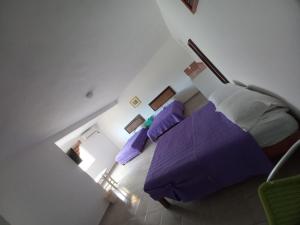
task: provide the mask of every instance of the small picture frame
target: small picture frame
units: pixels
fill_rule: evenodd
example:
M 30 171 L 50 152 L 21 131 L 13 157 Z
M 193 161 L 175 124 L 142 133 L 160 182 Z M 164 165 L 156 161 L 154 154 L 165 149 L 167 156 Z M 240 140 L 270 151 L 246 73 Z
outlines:
M 141 104 L 141 100 L 136 96 L 132 98 L 129 103 L 135 108 L 137 107 Z

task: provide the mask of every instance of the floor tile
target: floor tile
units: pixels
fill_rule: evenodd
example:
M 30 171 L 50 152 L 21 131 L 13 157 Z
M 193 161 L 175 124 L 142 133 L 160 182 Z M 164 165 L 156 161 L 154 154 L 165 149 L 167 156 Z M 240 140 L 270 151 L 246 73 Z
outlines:
M 141 217 L 145 217 L 147 212 L 147 203 L 145 199 L 141 199 L 141 200 L 136 211 L 136 216 Z
M 125 225 L 145 225 L 145 217 L 136 217 L 134 218 L 129 220 L 127 224 Z
M 173 210 L 163 210 L 162 212 L 162 216 L 161 225 L 181 225 L 181 219 L 182 219 L 181 215 L 177 213 L 172 211 Z
M 145 224 L 148 225 L 160 225 L 161 223 L 162 216 L 160 211 L 153 211 L 155 212 L 151 212 L 147 213 L 146 217 L 146 221 Z
M 250 197 L 247 199 L 247 203 L 249 207 L 249 212 L 252 218 L 252 220 L 254 224 L 259 223 L 266 220 L 266 216 L 264 212 L 263 208 L 260 202 L 258 195 Z
M 147 202 L 147 212 L 160 211 L 164 209 L 162 205 L 157 201 L 155 201 L 151 199 L 150 198 Z

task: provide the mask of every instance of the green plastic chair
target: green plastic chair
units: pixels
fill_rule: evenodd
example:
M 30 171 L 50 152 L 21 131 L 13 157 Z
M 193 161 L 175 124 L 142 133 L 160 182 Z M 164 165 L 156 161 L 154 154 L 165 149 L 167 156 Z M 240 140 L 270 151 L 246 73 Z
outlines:
M 288 151 L 281 159 L 274 168 L 271 172 L 266 182 L 261 185 L 258 190 L 260 199 L 262 204 L 268 221 L 270 225 L 300 225 L 300 175 L 298 175 L 282 179 L 272 180 L 279 170 L 287 161 L 300 145 L 300 140 L 298 140 Z

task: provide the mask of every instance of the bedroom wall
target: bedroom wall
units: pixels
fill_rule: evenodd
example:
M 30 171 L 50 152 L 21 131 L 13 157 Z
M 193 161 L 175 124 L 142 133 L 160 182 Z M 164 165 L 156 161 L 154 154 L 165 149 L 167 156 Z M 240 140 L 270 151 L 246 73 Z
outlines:
M 253 84 L 264 88 L 270 91 L 277 93 L 299 109 L 300 109 L 300 76 L 299 72 L 300 52 L 300 47 L 299 43 L 300 37 L 300 0 L 289 0 L 285 1 L 279 0 L 227 0 L 223 1 L 213 0 L 203 0 L 199 1 L 198 10 L 194 15 L 183 5 L 181 1 L 165 0 L 157 0 L 157 1 L 167 25 L 173 36 L 182 46 L 186 46 L 187 41 L 190 37 L 209 58 L 224 74 L 229 80 L 238 80 L 248 84 Z
M 82 143 L 82 147 L 88 151 L 95 159 L 94 163 L 92 165 L 86 172 L 88 174 L 94 179 L 98 177 L 100 172 L 107 168 L 109 169 L 113 166 L 115 157 L 119 150 L 112 142 L 101 133 L 99 133 L 92 136 L 86 141 Z
M 95 183 L 93 179 L 84 172 L 60 149 L 55 144 L 55 142 L 75 130 L 94 119 L 100 114 L 112 107 L 116 103 L 112 103 L 73 125 L 47 139 L 38 145 L 30 149 L 24 149 L 11 160 L 7 160 L 0 165 L 0 177 L 1 181 L 0 190 L 0 212 L 7 221 L 14 225 L 80 225 L 85 224 L 98 225 L 108 206 L 108 202 L 105 199 L 105 193 L 101 187 Z
M 174 40 L 171 37 L 152 58 L 140 73 L 134 78 L 121 95 L 116 106 L 104 113 L 99 119 L 98 124 L 103 133 L 120 148 L 121 148 L 130 136 L 123 128 L 138 114 L 140 114 L 146 119 L 155 113 L 147 104 L 169 85 L 177 92 L 176 99 L 183 101 L 185 101 L 197 92 L 197 90 L 193 85 L 190 79 L 184 74 L 184 70 L 192 61 L 191 56 Z M 133 108 L 129 103 L 130 99 L 137 95 L 142 102 L 137 108 Z
M 82 138 L 82 133 L 91 128 L 98 130 L 100 129 L 96 124 L 98 117 L 97 117 L 75 130 L 65 136 L 59 140 L 54 143 L 65 153 L 76 144 L 79 139 L 82 143 L 81 145 L 95 160 L 91 166 L 85 172 L 95 180 L 98 176 L 100 172 L 107 168 L 110 169 L 114 163 L 114 159 L 119 150 L 116 145 L 112 144 L 114 143 L 102 133 L 95 133 L 87 139 Z
M 213 73 L 209 68 L 206 68 L 205 70 L 201 72 L 198 76 L 193 79 L 193 83 L 201 92 L 206 98 L 210 98 L 209 97 L 212 93 L 223 85 L 223 84 Z
M 0 172 L 1 181 L 0 192 L 0 210 L 11 224 L 18 225 L 50 225 L 54 224 L 65 225 L 76 225 L 89 224 L 98 225 L 108 205 L 104 197 L 104 191 L 86 174 L 59 149 L 53 144 L 43 144 L 27 152 L 13 161 Z

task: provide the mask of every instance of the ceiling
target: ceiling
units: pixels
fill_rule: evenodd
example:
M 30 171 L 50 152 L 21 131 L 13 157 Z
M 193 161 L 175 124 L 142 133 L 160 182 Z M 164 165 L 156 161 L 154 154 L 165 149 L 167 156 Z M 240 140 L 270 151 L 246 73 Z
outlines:
M 32 145 L 38 143 L 98 110 L 116 99 L 130 81 L 146 64 L 151 57 L 168 38 L 169 34 L 162 19 L 155 0 L 108 0 L 29 0 L 25 1 L 9 0 L 2 0 L 0 4 L 0 93 L 0 139 L 1 143 L 0 160 L 19 150 L 26 149 Z M 90 90 L 94 90 L 94 97 L 90 99 L 85 98 L 85 94 Z

